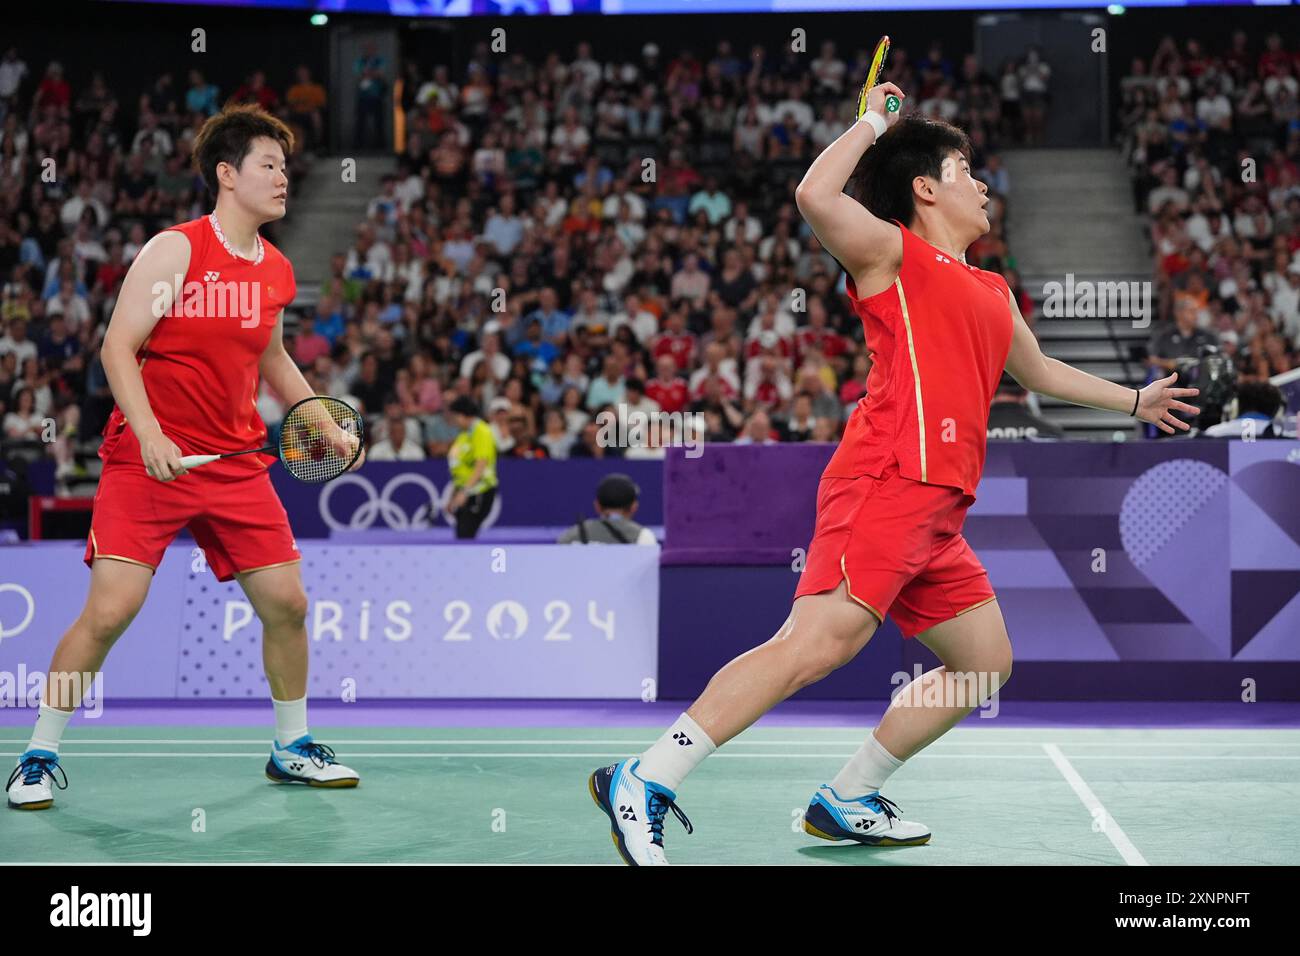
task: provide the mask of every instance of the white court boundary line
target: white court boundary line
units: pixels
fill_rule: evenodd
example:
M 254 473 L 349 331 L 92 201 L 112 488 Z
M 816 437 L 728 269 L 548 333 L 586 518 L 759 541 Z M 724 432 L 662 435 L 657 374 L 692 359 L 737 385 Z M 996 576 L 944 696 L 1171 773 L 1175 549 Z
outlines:
M 342 755 L 345 759 L 364 758 L 401 759 L 434 758 L 595 759 L 621 759 L 629 756 L 625 750 L 592 751 L 582 752 L 463 752 L 459 751 L 395 753 L 375 752 L 348 752 Z M 162 751 L 120 752 L 61 752 L 60 756 L 66 758 L 162 758 L 185 759 L 230 758 L 261 758 L 268 754 L 268 748 L 256 751 L 236 752 L 205 752 L 183 753 Z M 834 753 L 717 753 L 710 755 L 709 759 L 845 759 L 851 753 L 843 751 Z M 911 759 L 1041 760 L 1039 754 L 996 755 L 984 754 L 929 754 L 921 753 Z M 20 752 L 0 752 L 0 758 L 19 757 Z
M 1061 751 L 1055 744 L 1043 743 L 1042 748 L 1088 810 L 1093 819 L 1097 819 L 1100 811 L 1103 832 L 1114 846 L 1126 863 L 1131 866 L 1145 866 L 1149 864 L 1111 815 L 1105 808 Z
M 620 759 L 628 756 L 627 750 L 610 750 L 577 752 L 501 751 L 479 752 L 452 751 L 396 753 L 380 752 L 347 752 L 344 759 L 365 758 L 401 759 L 432 758 L 598 759 Z M 161 758 L 184 759 L 229 758 L 256 758 L 266 756 L 268 748 L 253 751 L 232 752 L 210 751 L 181 752 L 155 751 L 61 752 L 60 756 L 67 758 Z M 776 753 L 768 752 L 746 753 L 714 753 L 708 759 L 844 759 L 852 755 L 848 750 L 832 753 Z M 908 760 L 948 759 L 1001 760 L 1040 760 L 1040 754 L 956 753 L 939 753 L 921 752 Z M 1076 755 L 1075 760 L 1188 760 L 1183 756 L 1131 754 L 1127 755 Z M 1244 755 L 1198 755 L 1197 760 L 1234 760 L 1257 761 L 1300 760 L 1300 756 L 1282 756 L 1265 754 L 1256 756 Z M 0 758 L 19 757 L 20 751 L 0 752 Z
M 332 743 L 353 746 L 616 746 L 649 747 L 658 737 L 616 740 L 604 739 L 498 738 L 487 737 L 355 739 L 330 735 Z M 78 746 L 139 745 L 209 746 L 218 745 L 259 745 L 269 742 L 269 738 L 262 735 L 257 737 L 233 738 L 64 738 L 61 744 Z M 1294 743 L 1279 741 L 1070 741 L 1068 747 L 1149 748 L 1189 747 L 1202 748 L 1225 747 L 1256 747 L 1277 748 L 1300 747 L 1300 736 Z M 732 740 L 725 745 L 770 747 L 793 746 L 858 746 L 864 737 L 839 739 Z M 959 740 L 947 735 L 931 747 L 971 746 L 1040 747 L 1039 740 Z M 0 744 L 28 744 L 29 738 L 0 738 Z

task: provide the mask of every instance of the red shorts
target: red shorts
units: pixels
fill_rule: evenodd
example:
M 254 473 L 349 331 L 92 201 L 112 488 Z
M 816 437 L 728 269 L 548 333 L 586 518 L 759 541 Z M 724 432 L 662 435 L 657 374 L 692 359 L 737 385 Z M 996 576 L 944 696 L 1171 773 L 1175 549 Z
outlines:
M 91 528 L 84 559 L 89 566 L 96 557 L 126 560 L 156 570 L 166 549 L 182 528 L 188 526 L 218 581 L 230 581 L 236 574 L 294 562 L 301 560 L 286 513 L 265 470 L 244 480 L 206 480 L 199 469 L 167 483 L 151 478 L 141 466 L 108 466 L 104 469 L 94 501 Z
M 829 591 L 846 581 L 850 596 L 882 621 L 888 612 L 907 639 L 933 626 L 995 599 L 984 568 L 960 532 L 966 512 L 975 499 L 957 488 L 914 481 L 900 476 L 896 458 L 877 479 L 869 476 L 854 478 L 823 477 L 819 486 L 815 532 L 795 597 Z

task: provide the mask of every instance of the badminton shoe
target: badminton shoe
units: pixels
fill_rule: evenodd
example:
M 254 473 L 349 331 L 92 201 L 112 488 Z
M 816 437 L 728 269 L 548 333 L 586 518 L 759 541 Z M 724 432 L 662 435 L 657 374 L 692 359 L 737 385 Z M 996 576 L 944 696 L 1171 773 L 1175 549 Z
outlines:
M 825 840 L 840 842 L 851 841 L 871 846 L 908 846 L 924 844 L 930 840 L 932 831 L 917 822 L 900 820 L 898 807 L 877 792 L 850 799 L 839 796 L 830 785 L 823 785 L 813 797 L 804 817 L 804 831 Z
M 667 865 L 663 841 L 663 828 L 667 812 L 671 810 L 689 834 L 694 828 L 675 802 L 675 793 L 635 774 L 640 761 L 634 757 L 595 771 L 589 778 L 589 790 L 593 799 L 610 820 L 612 839 L 621 857 L 628 865 L 639 866 Z
M 314 741 L 310 735 L 306 735 L 284 747 L 276 740 L 273 744 L 273 749 L 265 771 L 268 778 L 279 783 L 303 783 L 313 787 L 334 788 L 348 788 L 358 786 L 360 776 L 351 769 L 337 762 L 333 750 Z
M 9 778 L 6 789 L 9 807 L 22 810 L 40 810 L 50 808 L 53 803 L 52 783 L 63 789 L 67 789 L 67 778 L 60 766 L 57 754 L 44 750 L 28 750 L 20 756 L 16 767 Z M 62 782 L 55 778 L 56 773 L 62 778 Z

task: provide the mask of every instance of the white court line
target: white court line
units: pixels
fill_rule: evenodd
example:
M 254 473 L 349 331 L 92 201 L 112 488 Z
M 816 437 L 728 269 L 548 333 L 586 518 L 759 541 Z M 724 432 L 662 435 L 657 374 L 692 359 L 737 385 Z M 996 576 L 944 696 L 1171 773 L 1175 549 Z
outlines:
M 1056 745 L 1046 743 L 1041 746 L 1095 820 L 1101 816 L 1103 832 L 1114 846 L 1128 865 L 1135 866 L 1145 866 L 1149 865 L 1118 824 L 1102 804 Z
M 548 738 L 506 739 L 483 738 L 355 739 L 330 736 L 332 744 L 367 746 L 473 746 L 625 746 L 648 747 L 656 741 L 656 737 L 627 740 L 552 739 Z M 105 746 L 118 744 L 196 746 L 254 744 L 269 742 L 263 735 L 255 738 L 64 738 L 63 745 Z M 1148 747 L 1158 749 L 1177 746 L 1202 748 L 1219 746 L 1284 748 L 1300 746 L 1300 738 L 1295 743 L 1258 741 L 1249 742 L 1213 741 L 1114 741 L 1068 742 L 1069 747 Z M 776 740 L 766 741 L 734 739 L 724 746 L 755 746 L 770 747 L 793 746 L 855 746 L 864 738 L 843 739 L 823 738 L 815 740 Z M 983 740 L 956 739 L 948 735 L 933 746 L 1014 746 L 1039 747 L 1039 741 Z M 28 744 L 29 738 L 0 738 L 0 744 Z
M 470 752 L 458 751 L 395 753 L 375 752 L 348 752 L 342 755 L 347 759 L 364 758 L 405 759 L 418 758 L 515 758 L 546 759 L 627 757 L 627 750 L 594 750 L 574 753 L 533 752 Z M 121 752 L 62 752 L 61 757 L 91 758 L 108 757 L 129 757 L 203 759 L 215 757 L 235 757 L 242 758 L 266 756 L 267 748 L 258 751 L 236 752 L 203 752 L 181 753 L 161 751 Z M 834 753 L 773 753 L 769 752 L 751 753 L 717 752 L 708 759 L 798 759 L 817 758 L 844 759 L 852 755 L 848 750 Z M 935 753 L 927 751 L 913 756 L 910 760 L 943 759 L 1014 760 L 1039 760 L 1038 754 L 960 753 Z M 1129 755 L 1076 755 L 1075 760 L 1187 760 L 1185 756 Z M 1240 755 L 1197 755 L 1196 760 L 1300 760 L 1300 756 L 1283 756 L 1263 754 L 1254 756 Z M 0 758 L 21 756 L 19 751 L 0 753 Z
M 418 758 L 498 758 L 561 759 L 567 758 L 602 759 L 611 758 L 620 759 L 629 755 L 625 750 L 594 751 L 567 753 L 529 752 L 414 752 L 410 753 L 348 752 L 342 755 L 347 760 L 358 758 L 409 759 Z M 211 752 L 179 753 L 162 751 L 61 753 L 60 757 L 93 758 L 113 757 L 203 759 L 218 757 L 249 758 L 266 757 L 268 749 L 240 752 Z M 847 750 L 836 753 L 714 753 L 709 759 L 796 759 L 817 758 L 844 759 L 852 755 Z M 996 754 L 940 754 L 922 753 L 911 759 L 925 759 L 1040 760 L 1037 754 L 1000 755 Z M 0 753 L 0 757 L 19 757 L 19 752 Z

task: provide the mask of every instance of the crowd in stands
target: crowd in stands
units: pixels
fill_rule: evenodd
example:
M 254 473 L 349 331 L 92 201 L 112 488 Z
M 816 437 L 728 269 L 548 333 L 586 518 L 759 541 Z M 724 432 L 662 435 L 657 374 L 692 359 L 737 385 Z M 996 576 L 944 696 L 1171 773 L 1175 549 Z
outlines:
M 1162 320 L 1149 347 L 1152 374 L 1160 374 L 1212 346 L 1232 359 L 1239 381 L 1262 381 L 1300 366 L 1300 48 L 1275 33 L 1258 40 L 1240 29 L 1220 42 L 1162 40 L 1150 60 L 1136 59 L 1121 82 L 1123 145 L 1133 171 L 1136 208 L 1148 216 Z
M 870 50 L 843 51 L 830 41 L 809 54 L 736 51 L 724 40 L 707 56 L 646 46 L 632 62 L 601 62 L 586 42 L 536 61 L 475 50 L 462 72 L 409 59 L 395 81 L 405 133 L 391 174 L 331 263 L 313 305 L 289 315 L 286 344 L 318 392 L 353 398 L 371 421 L 372 459 L 443 456 L 456 432 L 447 407 L 459 395 L 471 396 L 491 424 L 502 455 L 515 457 L 662 456 L 653 431 L 639 448 L 609 447 L 598 435 L 597 415 L 608 409 L 698 413 L 711 442 L 834 441 L 864 388 L 870 362 L 837 265 L 794 209 L 793 189 L 814 157 L 850 125 Z M 235 91 L 219 90 L 196 69 L 180 84 L 164 73 L 146 90 L 115 89 L 104 70 L 71 80 L 54 61 L 32 74 L 18 49 L 8 49 L 0 60 L 0 412 L 7 461 L 54 456 L 61 481 L 75 482 L 113 404 L 97 351 L 125 272 L 142 244 L 161 227 L 204 214 L 211 204 L 189 163 L 193 137 L 205 118 L 229 101 L 258 102 L 291 123 L 301 142 L 290 164 L 298 181 L 323 133 L 327 91 L 303 68 L 277 78 L 255 71 Z M 906 107 L 956 122 L 971 134 L 974 167 L 991 188 L 991 232 L 969 250 L 968 261 L 1001 272 L 1020 290 L 1004 231 L 1008 175 L 995 151 L 1010 128 L 1002 111 L 1007 85 L 980 69 L 972 54 L 950 57 L 937 43 L 918 59 L 895 47 L 887 76 L 909 93 Z M 268 423 L 283 412 L 275 395 L 265 391 L 259 404 Z M 1022 311 L 1032 320 L 1032 301 L 1020 291 Z
M 853 404 L 864 395 L 869 361 L 836 264 L 804 224 L 793 203 L 794 188 L 814 157 L 851 124 L 870 50 L 847 56 L 829 41 L 811 54 L 736 51 L 724 40 L 706 57 L 684 48 L 667 56 L 648 43 L 634 62 L 598 61 L 587 42 L 538 62 L 476 49 L 459 77 L 444 66 L 407 62 L 399 85 L 406 137 L 396 165 L 346 250 L 336 255 L 315 307 L 290 338 L 290 347 L 317 390 L 358 400 L 373 423 L 372 459 L 413 459 L 444 454 L 456 431 L 447 406 L 462 394 L 479 404 L 504 457 L 662 457 L 664 438 L 652 429 L 633 447 L 612 447 L 601 438 L 602 413 L 692 412 L 709 442 L 835 441 Z M 888 77 L 909 93 L 909 107 L 958 123 L 971 133 L 974 166 L 993 188 L 992 231 L 969 251 L 971 262 L 1004 272 L 1019 290 L 1003 229 L 1008 176 L 995 151 L 1004 128 L 998 82 L 967 55 L 951 60 L 937 44 L 917 61 L 896 47 L 891 53 Z

